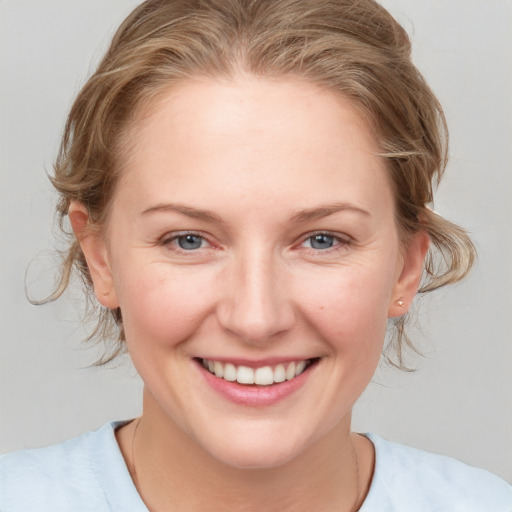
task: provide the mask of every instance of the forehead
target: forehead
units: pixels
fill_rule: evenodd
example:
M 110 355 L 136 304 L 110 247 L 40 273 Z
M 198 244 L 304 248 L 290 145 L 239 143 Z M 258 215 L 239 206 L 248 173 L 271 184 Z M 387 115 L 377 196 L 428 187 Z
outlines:
M 262 78 L 251 75 L 242 75 L 231 79 L 219 79 L 207 78 L 191 80 L 162 91 L 133 120 L 131 133 L 137 138 L 145 135 L 158 125 L 160 129 L 178 129 L 183 138 L 189 139 L 189 129 L 211 135 L 228 136 L 234 127 L 239 135 L 250 134 L 257 136 L 268 134 L 269 138 L 279 135 L 279 143 L 286 142 L 287 136 L 300 137 L 308 141 L 308 146 L 325 139 L 328 132 L 333 138 L 340 134 L 338 142 L 343 144 L 343 139 L 354 144 L 356 137 L 370 149 L 377 152 L 377 145 L 372 131 L 357 108 L 355 103 L 327 88 L 298 77 Z M 341 134 L 340 129 L 350 126 L 350 130 L 343 129 Z
M 171 88 L 136 119 L 130 134 L 131 150 L 124 166 L 123 181 L 137 189 L 137 200 L 143 200 L 145 192 L 153 194 L 152 201 L 167 200 L 166 196 L 182 194 L 185 200 L 191 199 L 203 189 L 207 189 L 204 199 L 210 198 L 214 192 L 220 196 L 249 194 L 281 203 L 313 200 L 315 195 L 324 196 L 326 202 L 344 201 L 350 193 L 353 201 L 374 201 L 383 187 L 389 188 L 383 161 L 377 154 L 379 149 L 371 131 L 354 104 L 324 88 L 298 79 L 272 80 L 249 76 L 227 81 L 208 79 L 192 81 Z

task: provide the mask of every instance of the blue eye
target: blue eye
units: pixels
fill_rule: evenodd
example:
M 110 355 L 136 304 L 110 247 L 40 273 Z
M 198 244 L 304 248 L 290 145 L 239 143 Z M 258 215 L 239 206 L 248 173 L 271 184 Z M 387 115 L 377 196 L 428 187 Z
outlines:
M 337 240 L 334 236 L 328 234 L 320 233 L 322 234 L 317 234 L 310 237 L 307 240 L 312 248 L 318 250 L 323 250 L 332 248 L 336 244 Z
M 176 237 L 175 240 L 180 248 L 184 250 L 195 250 L 200 248 L 205 240 L 201 236 L 192 234 L 186 234 Z

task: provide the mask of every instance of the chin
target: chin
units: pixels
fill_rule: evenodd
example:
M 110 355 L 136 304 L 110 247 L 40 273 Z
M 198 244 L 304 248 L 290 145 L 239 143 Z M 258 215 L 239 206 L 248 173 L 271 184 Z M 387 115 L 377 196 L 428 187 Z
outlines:
M 286 464 L 298 456 L 299 452 L 293 449 L 277 450 L 273 448 L 261 447 L 256 445 L 250 446 L 245 445 L 237 446 L 232 445 L 226 450 L 219 451 L 220 453 L 212 453 L 213 456 L 220 462 L 228 466 L 238 469 L 257 470 L 277 468 Z
M 203 440 L 202 447 L 214 458 L 225 465 L 240 469 L 269 469 L 283 466 L 301 455 L 312 442 L 302 431 L 300 436 L 295 436 L 293 432 L 283 426 L 276 426 L 272 429 L 264 428 L 259 425 L 252 425 L 244 428 L 238 432 L 234 433 L 228 429 L 224 431 L 214 439 Z

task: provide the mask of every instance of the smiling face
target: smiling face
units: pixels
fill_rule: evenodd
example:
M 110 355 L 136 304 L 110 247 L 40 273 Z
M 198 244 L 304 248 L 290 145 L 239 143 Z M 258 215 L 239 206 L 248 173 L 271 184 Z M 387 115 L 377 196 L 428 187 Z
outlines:
M 146 386 L 144 416 L 174 430 L 220 461 L 239 467 L 271 467 L 288 461 L 332 435 L 349 434 L 351 407 L 370 380 L 380 356 L 388 317 L 406 313 L 396 300 L 409 303 L 416 289 L 426 244 L 425 237 L 402 250 L 394 215 L 394 201 L 383 160 L 376 156 L 377 146 L 353 105 L 312 84 L 290 80 L 274 81 L 245 77 L 229 82 L 205 80 L 174 88 L 135 125 L 132 150 L 116 190 L 104 242 L 90 235 L 82 240 L 98 298 L 105 306 L 121 308 L 128 350 Z M 79 231 L 79 207 L 69 212 L 75 229 Z

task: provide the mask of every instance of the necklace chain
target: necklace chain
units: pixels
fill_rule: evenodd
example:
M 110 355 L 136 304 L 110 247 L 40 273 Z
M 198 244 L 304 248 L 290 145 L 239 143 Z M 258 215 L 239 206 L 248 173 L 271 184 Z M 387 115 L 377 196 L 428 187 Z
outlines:
M 137 474 L 135 460 L 134 447 L 136 434 L 140 423 L 141 417 L 139 417 L 135 426 L 132 438 L 131 449 L 131 460 L 132 472 L 133 480 L 137 489 L 140 490 Z
M 351 438 L 351 444 L 354 455 L 356 468 L 356 496 L 355 501 L 351 509 L 352 512 L 357 512 L 359 509 L 359 505 L 361 497 L 362 490 L 361 489 L 361 479 L 359 462 L 359 458 L 353 441 Z
M 360 484 L 360 471 L 359 460 L 356 449 L 353 442 L 351 440 L 351 444 L 355 460 L 356 470 L 356 497 L 353 505 L 351 508 L 351 512 L 356 512 L 360 509 L 358 507 L 360 500 L 361 493 Z M 141 417 L 139 417 L 135 426 L 132 438 L 131 449 L 131 460 L 132 472 L 133 480 L 137 489 L 140 491 L 140 487 L 137 474 L 134 449 L 136 434 L 140 423 Z

